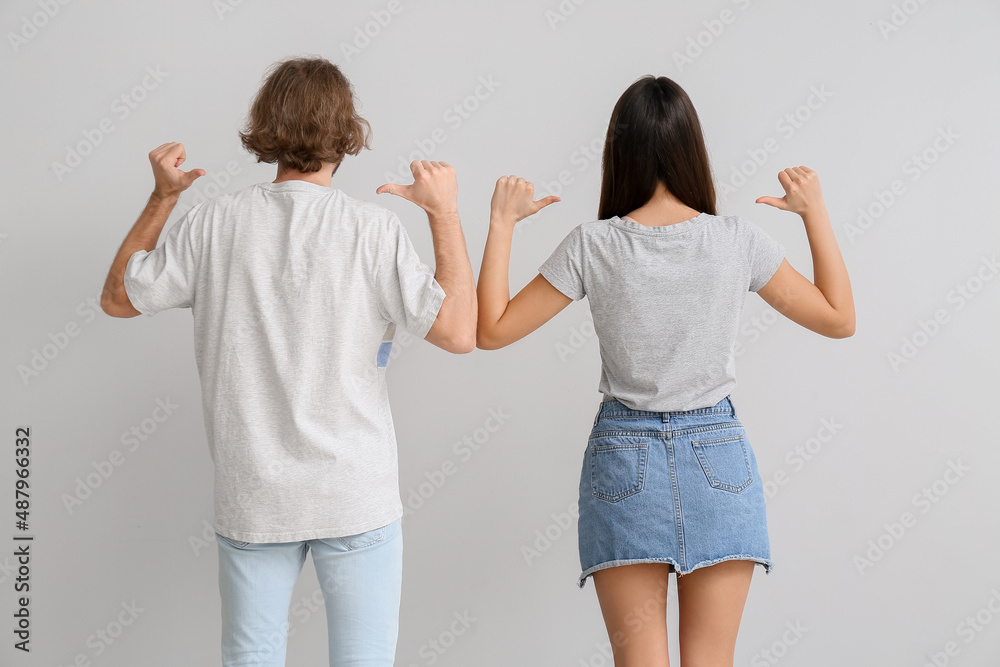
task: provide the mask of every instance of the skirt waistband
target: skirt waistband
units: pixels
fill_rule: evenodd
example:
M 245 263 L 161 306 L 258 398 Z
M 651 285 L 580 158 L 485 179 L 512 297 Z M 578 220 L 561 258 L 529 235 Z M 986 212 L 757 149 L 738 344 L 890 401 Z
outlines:
M 733 418 L 737 418 L 735 407 L 730 397 L 726 396 L 713 406 L 681 411 L 651 411 L 637 410 L 630 408 L 613 397 L 605 397 L 598 411 L 597 419 L 612 416 L 645 417 L 663 417 L 693 415 L 717 413 L 730 414 Z

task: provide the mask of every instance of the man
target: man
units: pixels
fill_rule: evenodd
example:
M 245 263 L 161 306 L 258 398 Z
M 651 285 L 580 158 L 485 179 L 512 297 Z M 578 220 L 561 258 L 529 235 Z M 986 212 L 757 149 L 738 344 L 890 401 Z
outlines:
M 382 184 L 375 192 L 399 195 L 426 210 L 434 242 L 435 270 L 421 262 L 397 216 L 384 207 L 350 197 L 330 184 L 344 156 L 369 147 L 369 124 L 356 113 L 351 85 L 336 66 L 321 58 L 296 58 L 275 64 L 254 100 L 241 141 L 263 163 L 277 163 L 277 178 L 193 206 L 156 246 L 159 235 L 179 196 L 204 170 L 180 170 L 187 156 L 181 143 L 166 143 L 149 153 L 155 180 L 152 196 L 113 260 L 102 299 L 103 311 L 118 318 L 151 315 L 169 308 L 191 307 L 208 442 L 215 469 L 215 528 L 218 543 L 224 665 L 284 665 L 290 599 L 307 553 L 311 550 L 327 608 L 331 665 L 392 665 L 396 645 L 401 581 L 401 517 L 395 437 L 385 385 L 385 370 L 397 324 L 451 353 L 467 353 L 475 348 L 477 307 L 475 285 L 457 210 L 457 182 L 453 168 L 444 162 L 412 162 L 413 185 Z

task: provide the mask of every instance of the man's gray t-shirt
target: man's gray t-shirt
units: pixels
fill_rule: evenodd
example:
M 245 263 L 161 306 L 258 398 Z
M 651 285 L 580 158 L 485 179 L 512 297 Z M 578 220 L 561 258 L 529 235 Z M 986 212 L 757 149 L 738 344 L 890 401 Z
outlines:
M 386 391 L 385 372 L 396 324 L 423 339 L 434 322 L 445 295 L 431 268 L 420 261 L 397 215 L 382 206 L 353 198 L 339 190 L 300 180 L 259 184 L 193 206 L 166 234 L 163 242 L 151 252 L 140 250 L 129 258 L 123 282 L 132 305 L 146 316 L 177 306 L 192 308 L 195 349 L 209 449 L 215 468 L 215 531 L 232 539 L 251 542 L 281 542 L 357 534 L 389 523 L 402 516 L 395 435 Z
M 755 224 L 737 216 L 700 215 L 675 224 L 653 227 L 618 217 L 581 223 L 570 232 L 538 270 L 544 278 L 561 292 L 576 301 L 587 295 L 602 356 L 602 370 L 599 388 L 607 400 L 613 397 L 632 409 L 654 411 L 682 411 L 715 405 L 735 388 L 735 342 L 746 293 L 761 289 L 778 269 L 786 249 Z

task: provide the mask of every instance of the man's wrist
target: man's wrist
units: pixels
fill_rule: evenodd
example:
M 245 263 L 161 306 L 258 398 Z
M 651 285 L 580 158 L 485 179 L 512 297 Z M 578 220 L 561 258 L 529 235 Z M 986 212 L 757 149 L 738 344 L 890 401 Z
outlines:
M 160 203 L 176 204 L 179 199 L 180 192 L 166 193 L 154 188 L 154 189 L 149 198 L 151 202 Z
M 430 224 L 456 224 L 460 225 L 460 220 L 457 208 L 449 208 L 447 209 L 426 210 Z

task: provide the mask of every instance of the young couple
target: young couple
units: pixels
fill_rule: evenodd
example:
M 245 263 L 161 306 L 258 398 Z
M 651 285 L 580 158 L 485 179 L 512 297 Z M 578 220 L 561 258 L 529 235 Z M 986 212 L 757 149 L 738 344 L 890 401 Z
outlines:
M 753 449 L 729 395 L 735 386 L 734 342 L 747 291 L 755 292 L 788 319 L 831 339 L 852 336 L 856 324 L 851 287 L 814 171 L 802 166 L 777 173 L 786 195 L 756 200 L 802 216 L 816 277 L 812 283 L 788 264 L 782 246 L 742 216 L 718 216 L 710 167 L 697 114 L 685 92 L 667 77 L 644 76 L 628 87 L 613 109 L 606 138 L 598 219 L 574 227 L 526 286 L 510 299 L 507 270 L 514 225 L 559 198 L 534 199 L 532 183 L 513 175 L 499 178 L 491 203 L 489 231 L 477 288 L 458 215 L 456 173 L 446 162 L 412 162 L 413 185 L 382 184 L 375 192 L 399 195 L 426 210 L 433 238 L 434 270 L 420 260 L 396 214 L 330 186 L 343 158 L 369 147 L 370 127 L 356 112 L 352 87 L 337 67 L 323 58 L 294 58 L 273 65 L 254 101 L 241 140 L 258 161 L 277 164 L 277 178 L 195 205 L 156 243 L 179 194 L 205 171 L 178 169 L 187 156 L 181 143 L 166 143 L 149 153 L 156 185 L 142 214 L 124 240 L 109 271 L 101 306 L 110 316 L 127 317 L 191 307 L 208 442 L 213 462 L 224 665 L 284 665 L 290 598 L 308 552 L 312 553 L 327 608 L 330 665 L 392 665 L 397 638 L 402 551 L 396 444 L 384 374 L 397 325 L 452 353 L 501 348 L 527 335 L 583 295 L 588 297 L 602 356 L 601 401 L 583 456 L 579 505 L 580 587 L 592 574 L 617 666 L 668 665 L 666 597 L 669 571 L 677 572 L 681 664 L 729 667 L 755 563 L 771 569 L 764 497 Z

